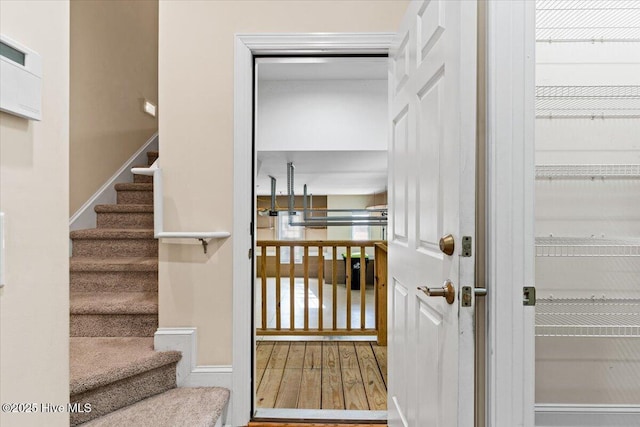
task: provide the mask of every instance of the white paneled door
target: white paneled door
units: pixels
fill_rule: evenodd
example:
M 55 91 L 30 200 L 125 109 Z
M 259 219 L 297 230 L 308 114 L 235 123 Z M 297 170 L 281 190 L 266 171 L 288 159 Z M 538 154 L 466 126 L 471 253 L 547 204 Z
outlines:
M 469 298 L 470 307 L 461 307 L 461 288 L 474 285 L 476 122 L 476 6 L 476 1 L 428 0 L 411 3 L 390 52 L 389 97 L 390 101 L 389 187 L 390 199 L 389 256 L 389 425 L 393 427 L 472 427 L 474 419 L 474 297 Z M 448 234 L 453 238 L 453 253 L 449 252 L 441 240 Z M 469 250 L 463 248 L 463 240 L 471 245 Z

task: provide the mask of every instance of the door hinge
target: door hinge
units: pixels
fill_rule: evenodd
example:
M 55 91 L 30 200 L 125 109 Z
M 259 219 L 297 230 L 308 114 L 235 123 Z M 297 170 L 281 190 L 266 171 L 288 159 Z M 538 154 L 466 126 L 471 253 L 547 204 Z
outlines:
M 248 258 L 251 259 L 252 259 L 253 255 L 253 250 L 251 247 L 248 251 Z
M 523 305 L 526 306 L 535 306 L 536 304 L 536 291 L 535 287 L 523 287 Z
M 472 237 L 470 236 L 463 236 L 462 239 L 462 252 L 461 256 L 464 257 L 471 257 L 472 255 Z

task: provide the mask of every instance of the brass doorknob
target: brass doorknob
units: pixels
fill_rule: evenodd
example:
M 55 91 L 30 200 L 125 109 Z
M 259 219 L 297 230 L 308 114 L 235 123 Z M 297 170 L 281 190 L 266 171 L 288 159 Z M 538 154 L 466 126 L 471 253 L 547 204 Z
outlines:
M 452 304 L 455 300 L 455 290 L 451 281 L 450 280 L 446 280 L 441 288 L 430 288 L 426 286 L 418 287 L 418 290 L 422 291 L 427 295 L 431 297 L 444 297 L 448 304 Z
M 441 237 L 439 241 L 439 247 L 442 252 L 449 256 L 453 255 L 455 247 L 454 239 L 452 235 L 448 233 L 448 235 Z

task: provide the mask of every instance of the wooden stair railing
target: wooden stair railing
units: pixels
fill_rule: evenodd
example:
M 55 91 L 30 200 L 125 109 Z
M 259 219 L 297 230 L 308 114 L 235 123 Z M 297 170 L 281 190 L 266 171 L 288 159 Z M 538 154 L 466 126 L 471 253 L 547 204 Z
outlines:
M 256 243 L 260 251 L 257 259 L 259 268 L 258 275 L 260 279 L 260 324 L 256 331 L 258 335 L 345 336 L 363 335 L 376 336 L 379 345 L 386 345 L 386 262 L 386 242 L 375 240 L 355 241 L 335 240 L 307 241 L 261 240 Z M 375 321 L 373 327 L 367 327 L 366 320 L 367 248 L 374 257 L 374 299 Z M 359 309 L 360 327 L 352 326 L 352 290 L 356 291 L 357 286 L 353 286 L 351 274 L 352 256 L 353 252 L 359 252 L 360 267 L 359 290 L 360 302 Z M 326 273 L 331 282 L 332 318 L 330 324 L 325 327 L 323 304 L 325 300 L 324 290 L 325 280 L 325 249 L 331 257 L 330 275 Z M 344 256 L 346 301 L 343 307 L 338 307 L 338 264 L 343 262 L 338 260 L 338 248 L 345 248 Z M 316 327 L 310 327 L 310 279 L 312 275 L 318 279 L 317 295 L 318 305 Z M 289 327 L 283 326 L 282 293 L 283 275 L 286 271 L 287 264 L 289 281 Z M 303 327 L 296 326 L 296 294 L 295 290 L 296 278 L 303 279 Z M 268 291 L 273 288 L 268 286 L 268 277 L 275 278 L 275 324 L 268 325 Z M 310 248 L 317 248 L 317 271 L 312 272 Z M 303 248 L 302 263 L 296 274 L 296 248 Z M 283 263 L 281 257 L 281 248 L 289 248 L 288 263 Z M 339 327 L 339 315 L 345 316 L 345 327 Z

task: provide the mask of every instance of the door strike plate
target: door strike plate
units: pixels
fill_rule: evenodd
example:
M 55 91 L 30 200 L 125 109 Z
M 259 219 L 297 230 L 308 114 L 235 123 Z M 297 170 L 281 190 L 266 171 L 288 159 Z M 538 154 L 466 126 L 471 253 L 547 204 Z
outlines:
M 523 305 L 526 306 L 535 306 L 536 304 L 536 294 L 535 287 L 523 287 Z
M 463 236 L 462 239 L 462 252 L 461 256 L 464 257 L 471 257 L 472 255 L 472 237 L 470 236 Z
M 469 286 L 463 286 L 461 292 L 461 306 L 464 307 L 471 307 L 472 305 L 472 288 Z

